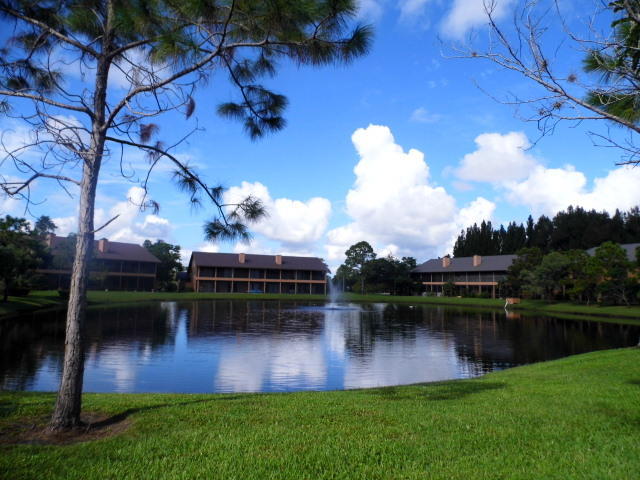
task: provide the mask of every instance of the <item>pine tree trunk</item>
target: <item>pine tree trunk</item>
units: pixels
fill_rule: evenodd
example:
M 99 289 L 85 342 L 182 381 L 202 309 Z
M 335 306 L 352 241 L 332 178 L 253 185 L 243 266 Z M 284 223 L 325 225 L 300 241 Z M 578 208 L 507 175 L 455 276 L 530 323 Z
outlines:
M 90 261 L 93 248 L 94 229 L 93 225 L 95 194 L 98 174 L 91 167 L 85 164 L 81 194 L 79 217 L 79 228 L 76 245 L 76 253 L 73 265 L 67 314 L 66 319 L 65 350 L 62 377 L 54 411 L 49 427 L 53 431 L 57 431 L 75 428 L 81 425 L 80 414 L 84 367 L 84 348 L 83 335 L 86 304 L 86 295 Z
M 84 156 L 76 248 L 72 271 L 66 323 L 65 350 L 62 376 L 55 407 L 49 426 L 49 431 L 59 431 L 72 429 L 82 425 L 80 417 L 84 368 L 84 344 L 83 339 L 89 269 L 94 243 L 94 217 L 96 190 L 104 149 L 107 130 L 105 124 L 106 98 L 110 62 L 103 57 L 97 62 L 94 96 L 93 101 L 94 115 L 92 119 L 91 146 Z M 107 32 L 103 41 L 103 53 L 109 49 L 110 36 Z M 110 24 L 106 25 L 105 31 L 110 33 Z

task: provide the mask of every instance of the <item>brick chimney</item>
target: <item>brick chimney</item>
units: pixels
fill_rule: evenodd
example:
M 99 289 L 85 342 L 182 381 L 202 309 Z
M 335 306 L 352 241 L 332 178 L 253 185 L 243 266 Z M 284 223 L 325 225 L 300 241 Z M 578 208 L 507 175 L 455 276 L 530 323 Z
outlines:
M 239 253 L 238 258 L 238 260 L 240 264 L 244 264 L 246 259 L 246 254 L 244 253 Z
M 482 257 L 479 255 L 473 255 L 473 266 L 476 267 L 480 266 L 482 262 Z
M 98 240 L 98 251 L 102 253 L 104 253 L 108 252 L 108 240 L 105 238 Z
M 446 256 L 442 258 L 442 267 L 445 268 L 449 267 L 451 264 L 451 258 L 448 256 Z
M 275 261 L 276 265 L 282 265 L 282 255 L 276 255 L 275 257 Z

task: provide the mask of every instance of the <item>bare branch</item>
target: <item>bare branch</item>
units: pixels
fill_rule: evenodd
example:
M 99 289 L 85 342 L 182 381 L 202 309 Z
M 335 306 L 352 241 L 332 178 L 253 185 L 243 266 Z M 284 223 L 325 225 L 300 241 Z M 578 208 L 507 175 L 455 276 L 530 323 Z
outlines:
M 41 173 L 36 173 L 25 181 L 15 182 L 1 182 L 0 187 L 4 190 L 7 195 L 11 196 L 15 196 L 19 194 L 23 190 L 28 187 L 34 181 L 38 178 L 45 178 L 54 179 L 60 181 L 72 183 L 76 185 L 80 186 L 80 182 L 74 179 L 65 176 Z M 17 185 L 12 190 L 10 185 Z
M 556 58 L 545 54 L 543 34 L 549 29 L 542 22 L 548 12 L 536 15 L 534 9 L 538 1 L 525 2 L 520 14 L 514 12 L 512 33 L 508 34 L 498 25 L 494 13 L 495 3 L 491 0 L 484 0 L 489 29 L 488 45 L 481 51 L 468 47 L 452 46 L 454 55 L 447 55 L 448 58 L 469 58 L 489 60 L 505 70 L 514 72 L 527 78 L 546 90 L 550 94 L 524 98 L 510 93 L 510 99 L 502 100 L 491 94 L 488 95 L 498 102 L 516 107 L 527 106 L 534 108 L 534 113 L 522 120 L 536 122 L 543 136 L 553 132 L 558 122 L 568 120 L 577 124 L 586 120 L 606 120 L 622 127 L 633 134 L 640 134 L 640 125 L 632 118 L 626 118 L 610 107 L 616 101 L 638 94 L 640 81 L 637 68 L 623 62 L 617 62 L 612 73 L 617 80 L 608 85 L 605 81 L 595 85 L 586 85 L 579 80 L 576 74 L 572 73 L 564 77 L 554 72 L 549 58 Z M 586 56 L 596 51 L 601 52 L 624 50 L 634 51 L 635 46 L 627 44 L 613 34 L 607 39 L 584 39 L 570 31 L 556 4 L 556 11 L 564 33 L 582 49 Z M 640 28 L 640 13 L 630 5 L 635 2 L 625 1 L 626 13 Z M 585 94 L 597 97 L 598 101 L 594 101 Z M 640 152 L 636 150 L 634 157 L 640 158 Z
M 106 227 L 118 218 L 119 218 L 120 214 L 116 215 L 100 227 L 94 230 L 93 231 L 92 233 L 94 234 L 100 231 Z
M 93 117 L 91 110 L 86 107 L 82 107 L 71 105 L 56 101 L 40 95 L 31 94 L 20 92 L 16 92 L 5 90 L 0 90 L 0 96 L 6 96 L 30 99 L 36 101 L 42 102 L 46 104 L 68 110 L 74 111 L 81 112 Z

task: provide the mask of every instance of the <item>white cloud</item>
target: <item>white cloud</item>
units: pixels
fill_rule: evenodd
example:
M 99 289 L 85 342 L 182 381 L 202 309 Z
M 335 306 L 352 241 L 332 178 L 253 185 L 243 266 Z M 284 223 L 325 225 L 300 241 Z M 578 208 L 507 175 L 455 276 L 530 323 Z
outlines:
M 442 117 L 440 114 L 430 113 L 427 109 L 423 107 L 419 107 L 413 111 L 410 117 L 410 121 L 421 123 L 434 123 L 439 121 Z
M 66 217 L 55 217 L 51 219 L 57 227 L 56 234 L 60 236 L 66 236 L 77 231 L 77 216 L 70 216 Z
M 456 175 L 463 180 L 471 181 L 497 183 L 525 178 L 537 164 L 536 159 L 525 151 L 531 145 L 523 132 L 511 132 L 503 135 L 498 133 L 485 133 L 474 138 L 477 148 L 474 152 L 464 155 L 460 166 L 456 171 Z
M 172 227 L 168 219 L 151 214 L 152 215 L 146 215 L 142 223 L 136 223 L 136 229 L 147 237 L 154 238 L 154 239 L 165 238 L 169 235 Z
M 552 215 L 571 206 L 581 206 L 587 209 L 605 210 L 612 214 L 616 209 L 627 210 L 640 204 L 640 169 L 628 166 L 619 168 L 609 171 L 607 175 L 594 180 L 592 188 L 588 188 L 587 176 L 570 165 L 560 168 L 548 168 L 538 165 L 528 178 L 520 182 L 512 182 L 505 185 L 507 192 L 507 199 L 513 203 L 528 206 L 536 216 L 541 214 Z
M 506 16 L 515 0 L 454 0 L 451 8 L 445 18 L 441 26 L 442 33 L 450 37 L 459 38 L 463 37 L 470 29 L 484 25 L 488 23 L 487 8 L 493 7 L 492 15 L 496 21 Z M 418 2 L 421 0 L 414 0 Z
M 423 16 L 425 12 L 426 7 L 430 0 L 400 0 L 399 4 L 400 14 L 400 19 L 404 21 L 411 21 Z
M 491 219 L 496 208 L 496 204 L 482 197 L 478 197 L 466 207 L 459 210 L 456 219 L 456 223 L 464 228 L 464 227 L 469 226 L 475 223 L 479 223 L 483 219 Z
M 194 251 L 199 252 L 205 252 L 216 253 L 220 251 L 219 245 L 208 243 L 202 243 L 192 249 L 181 248 L 181 262 L 186 268 L 189 264 L 191 256 Z
M 98 237 L 118 241 L 136 243 L 141 244 L 145 239 L 154 240 L 170 238 L 173 228 L 169 220 L 154 214 L 144 214 L 140 210 L 139 206 L 143 199 L 144 191 L 141 187 L 131 187 L 127 193 L 127 200 L 118 202 L 107 211 L 102 208 L 97 208 L 95 212 L 94 221 L 95 228 L 99 228 L 109 220 L 117 216 L 119 217 L 95 235 Z M 77 216 L 69 216 L 67 217 L 56 217 L 52 219 L 58 228 L 56 234 L 64 236 L 77 231 Z
M 144 190 L 139 187 L 131 187 L 128 191 L 126 200 L 115 204 L 109 211 L 107 216 L 103 210 L 96 210 L 96 229 L 115 216 L 120 216 L 98 234 L 114 241 L 120 241 L 136 243 L 142 243 L 145 239 L 154 240 L 169 238 L 172 228 L 168 220 L 153 214 L 145 215 L 142 221 L 136 221 L 142 213 L 139 206 L 144 201 Z
M 269 239 L 281 242 L 289 248 L 299 249 L 309 245 L 321 238 L 325 233 L 331 213 L 331 203 L 326 198 L 314 197 L 305 202 L 284 198 L 272 199 L 267 187 L 259 182 L 252 183 L 242 182 L 241 186 L 231 187 L 225 194 L 225 203 L 236 203 L 250 195 L 260 199 L 265 205 L 268 216 L 256 223 L 249 225 L 252 231 L 263 235 Z
M 5 197 L 0 198 L 0 216 L 11 215 L 15 215 L 19 212 L 24 212 L 24 207 L 16 198 L 9 197 L 3 196 Z
M 33 148 L 27 147 L 35 142 L 35 136 L 32 129 L 27 128 L 23 125 L 17 124 L 4 125 L 3 127 L 0 133 L 0 154 L 3 158 L 7 153 L 13 153 L 18 154 L 22 153 L 33 152 Z
M 640 169 L 631 167 L 620 167 L 610 171 L 603 177 L 595 178 L 591 186 L 586 175 L 571 165 L 566 165 L 560 168 L 547 168 L 525 150 L 531 145 L 523 132 L 511 132 L 506 134 L 492 133 L 481 134 L 475 140 L 477 147 L 475 151 L 464 156 L 455 172 L 458 177 L 467 181 L 484 182 L 491 183 L 496 190 L 504 194 L 504 198 L 510 203 L 527 206 L 535 217 L 543 214 L 551 216 L 571 206 L 581 206 L 587 209 L 605 210 L 612 214 L 616 209 L 627 210 L 640 204 Z M 481 212 L 488 212 L 488 205 L 479 205 Z
M 353 222 L 329 231 L 327 250 L 329 261 L 336 261 L 342 259 L 344 251 L 352 244 L 362 240 L 368 241 L 375 249 L 402 255 L 426 256 L 445 253 L 451 250 L 452 242 L 459 230 L 475 222 L 490 218 L 496 205 L 480 197 L 464 209 L 459 209 L 454 198 L 442 187 L 431 184 L 429 176 L 429 168 L 422 152 L 412 149 L 406 152 L 395 141 L 390 129 L 384 126 L 371 125 L 365 129 L 358 129 L 352 136 L 353 143 L 361 159 L 354 169 L 356 180 L 346 199 L 346 210 Z
M 383 8 L 379 0 L 358 0 L 358 18 L 370 21 L 374 21 L 379 20 L 382 16 L 383 12 Z

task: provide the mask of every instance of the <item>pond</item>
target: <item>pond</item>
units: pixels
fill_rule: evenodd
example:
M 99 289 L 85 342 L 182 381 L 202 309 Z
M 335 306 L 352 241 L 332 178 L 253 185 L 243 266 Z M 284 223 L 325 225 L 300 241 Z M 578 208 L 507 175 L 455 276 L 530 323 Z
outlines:
M 385 304 L 363 304 L 337 309 L 327 309 L 316 303 L 273 301 L 213 301 L 143 303 L 133 306 L 89 309 L 87 323 L 86 364 L 84 390 L 88 392 L 260 392 L 346 389 L 394 385 L 472 377 L 496 370 L 595 350 L 635 345 L 640 335 L 640 326 L 511 314 L 501 311 L 460 309 L 440 306 Z M 33 314 L 0 323 L 0 388 L 14 390 L 56 390 L 59 382 L 64 348 L 64 313 Z

